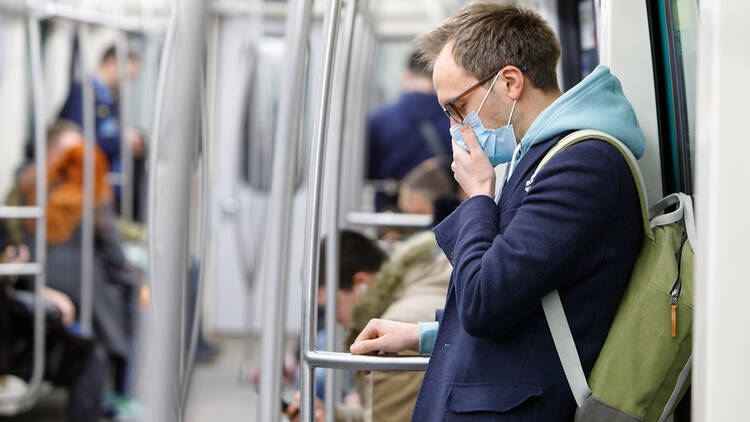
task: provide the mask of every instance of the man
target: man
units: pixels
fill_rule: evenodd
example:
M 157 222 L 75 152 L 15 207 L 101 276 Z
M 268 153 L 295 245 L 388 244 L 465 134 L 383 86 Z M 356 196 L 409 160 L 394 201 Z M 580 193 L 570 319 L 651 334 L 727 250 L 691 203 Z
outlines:
M 632 109 L 615 77 L 603 66 L 562 96 L 555 75 L 561 47 L 549 27 L 537 14 L 516 7 L 489 2 L 475 2 L 463 8 L 435 30 L 418 38 L 426 58 L 435 65 L 433 79 L 440 101 L 451 118 L 454 143 L 452 170 L 469 199 L 434 230 L 439 244 L 452 263 L 453 271 L 444 310 L 438 312 L 437 323 L 415 325 L 373 319 L 350 348 L 353 353 L 394 352 L 410 348 L 432 353 L 413 416 L 414 421 L 460 420 L 549 421 L 571 421 L 576 408 L 539 301 L 543 296 L 558 289 L 585 372 L 589 373 L 603 344 L 642 241 L 639 202 L 633 178 L 622 154 L 605 142 L 590 140 L 574 145 L 555 156 L 526 191 L 526 182 L 543 156 L 560 138 L 574 130 L 587 128 L 603 130 L 619 138 L 639 157 L 646 145 Z M 495 178 L 492 165 L 511 161 L 497 204 L 493 199 Z
M 89 77 L 93 87 L 95 99 L 95 126 L 97 143 L 107 157 L 111 171 L 118 174 L 122 168 L 120 153 L 121 149 L 121 129 L 119 113 L 119 102 L 120 70 L 115 47 L 111 46 L 104 53 L 94 73 Z M 72 81 L 69 96 L 60 114 L 60 119 L 69 120 L 83 127 L 83 97 L 81 84 L 77 81 Z M 144 140 L 141 134 L 132 128 L 127 128 L 125 141 L 129 143 L 132 149 L 134 157 L 138 159 L 143 158 L 145 150 Z M 140 65 L 138 57 L 132 52 L 128 54 L 127 69 L 127 77 L 132 80 L 138 72 Z M 115 195 L 116 209 L 119 210 L 119 188 L 115 187 Z
M 449 161 L 451 148 L 448 130 L 448 120 L 443 113 L 435 95 L 431 72 L 419 58 L 417 53 L 412 53 L 402 76 L 403 93 L 395 103 L 386 106 L 377 111 L 370 119 L 368 126 L 368 178 L 372 180 L 400 180 L 410 171 L 430 157 L 439 156 Z M 376 205 L 379 210 L 387 208 L 394 210 L 398 195 L 387 195 L 379 194 L 376 199 Z

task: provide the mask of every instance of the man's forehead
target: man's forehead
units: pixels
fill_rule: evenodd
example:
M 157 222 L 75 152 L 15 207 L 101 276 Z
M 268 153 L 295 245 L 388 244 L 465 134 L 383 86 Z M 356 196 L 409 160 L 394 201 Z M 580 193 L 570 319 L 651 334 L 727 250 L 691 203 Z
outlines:
M 474 78 L 467 74 L 456 62 L 452 52 L 453 42 L 451 41 L 444 46 L 435 61 L 433 72 L 433 82 L 440 104 L 444 104 L 462 92 L 474 82 Z

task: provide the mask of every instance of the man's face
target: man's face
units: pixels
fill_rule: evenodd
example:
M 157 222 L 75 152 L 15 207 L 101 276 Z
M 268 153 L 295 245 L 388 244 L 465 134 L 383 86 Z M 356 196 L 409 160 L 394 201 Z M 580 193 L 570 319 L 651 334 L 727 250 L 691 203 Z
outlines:
M 452 52 L 454 42 L 450 41 L 445 45 L 436 59 L 433 72 L 433 81 L 438 97 L 439 103 L 443 106 L 478 82 L 478 79 L 470 75 L 457 64 Z M 479 116 L 486 128 L 494 129 L 504 126 L 510 109 L 502 111 L 506 107 L 499 98 L 501 98 L 502 82 L 502 76 L 497 81 L 491 93 L 487 98 Z M 454 104 L 464 117 L 472 111 L 477 111 L 490 85 L 486 84 L 473 90 L 454 103 Z M 462 123 L 450 118 L 450 125 Z

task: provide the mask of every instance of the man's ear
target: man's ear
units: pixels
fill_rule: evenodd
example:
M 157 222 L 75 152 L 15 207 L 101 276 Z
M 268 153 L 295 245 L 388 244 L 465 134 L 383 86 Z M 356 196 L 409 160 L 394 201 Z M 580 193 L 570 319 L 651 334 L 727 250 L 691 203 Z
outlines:
M 506 93 L 512 100 L 518 100 L 524 88 L 524 76 L 520 69 L 512 65 L 508 65 L 500 71 L 503 82 L 503 87 L 506 91 Z
M 361 285 L 369 286 L 373 283 L 375 278 L 375 274 L 363 271 L 357 271 L 353 276 L 353 284 L 355 288 Z

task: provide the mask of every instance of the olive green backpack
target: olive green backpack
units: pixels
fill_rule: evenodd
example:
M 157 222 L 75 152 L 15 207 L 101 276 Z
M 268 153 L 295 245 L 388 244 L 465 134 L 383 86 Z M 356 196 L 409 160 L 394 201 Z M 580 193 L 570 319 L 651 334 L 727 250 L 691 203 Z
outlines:
M 633 174 L 639 194 L 644 225 L 644 237 L 642 246 L 604 345 L 587 381 L 557 290 L 542 298 L 543 309 L 568 382 L 578 406 L 575 422 L 605 421 L 610 422 L 663 422 L 673 413 L 675 406 L 689 387 L 692 351 L 693 271 L 695 232 L 692 203 L 689 196 L 679 193 L 669 195 L 649 209 L 646 204 L 645 185 L 635 157 L 621 141 L 603 132 L 592 130 L 580 130 L 565 137 L 545 155 L 526 185 L 528 190 L 539 172 L 554 155 L 577 142 L 594 139 L 607 142 L 616 147 L 624 156 Z M 675 211 L 664 213 L 669 207 L 676 207 Z

